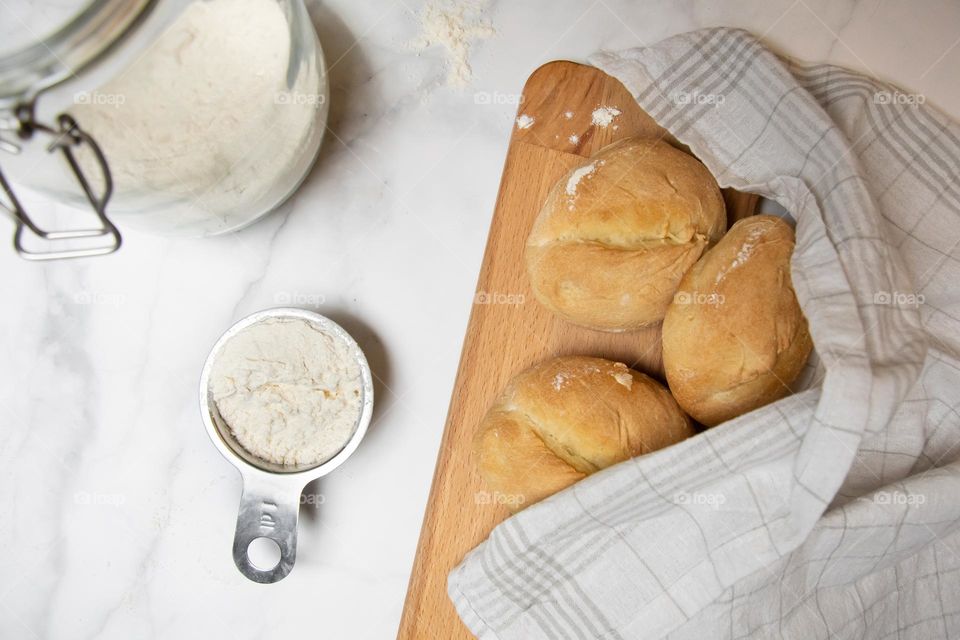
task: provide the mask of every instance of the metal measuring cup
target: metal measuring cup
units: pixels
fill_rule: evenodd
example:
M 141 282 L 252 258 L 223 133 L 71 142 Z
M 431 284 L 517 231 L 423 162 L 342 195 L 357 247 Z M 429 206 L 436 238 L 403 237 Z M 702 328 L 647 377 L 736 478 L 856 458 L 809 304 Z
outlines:
M 366 431 L 372 414 L 373 402 L 372 376 L 364 354 L 350 335 L 333 321 L 319 314 L 297 308 L 273 308 L 251 314 L 231 326 L 215 343 L 203 366 L 200 382 L 200 408 L 207 433 L 218 450 L 240 472 L 243 487 L 233 545 L 233 560 L 244 577 L 259 583 L 272 583 L 280 580 L 292 571 L 296 556 L 297 527 L 301 494 L 307 483 L 329 473 L 339 466 L 356 450 Z M 362 402 L 353 434 L 341 450 L 331 458 L 317 465 L 292 466 L 275 464 L 253 456 L 241 447 L 220 414 L 210 391 L 210 378 L 214 363 L 228 342 L 246 328 L 264 321 L 278 319 L 298 319 L 311 323 L 348 346 L 355 357 L 361 373 Z M 257 567 L 247 554 L 250 543 L 259 538 L 267 538 L 279 545 L 280 561 L 271 568 Z

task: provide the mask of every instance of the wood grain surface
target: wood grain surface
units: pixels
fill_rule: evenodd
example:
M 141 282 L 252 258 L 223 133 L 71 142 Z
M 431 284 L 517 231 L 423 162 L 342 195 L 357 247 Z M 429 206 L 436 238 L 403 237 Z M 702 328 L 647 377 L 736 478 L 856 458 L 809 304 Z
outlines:
M 514 128 L 507 155 L 456 380 L 408 590 L 398 637 L 404 639 L 459 639 L 472 637 L 459 619 L 446 593 L 447 574 L 509 514 L 504 507 L 488 503 L 472 457 L 472 441 L 478 424 L 493 401 L 514 374 L 550 356 L 580 354 L 616 359 L 662 380 L 659 327 L 617 335 L 580 328 L 556 318 L 537 303 L 529 287 L 523 260 L 524 243 L 549 189 L 566 172 L 609 143 L 628 136 L 661 137 L 676 144 L 639 106 L 621 83 L 596 68 L 559 60 L 540 67 L 527 79 L 518 113 L 533 117 L 533 124 L 526 129 Z M 758 197 L 728 190 L 724 191 L 730 221 L 753 214 Z M 601 106 L 614 107 L 622 111 L 607 128 L 592 125 L 592 111 Z

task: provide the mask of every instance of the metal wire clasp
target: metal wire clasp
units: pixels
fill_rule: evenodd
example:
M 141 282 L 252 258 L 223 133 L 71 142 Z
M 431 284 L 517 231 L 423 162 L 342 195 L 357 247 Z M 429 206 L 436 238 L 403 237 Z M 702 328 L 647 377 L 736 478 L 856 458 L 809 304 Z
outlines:
M 52 138 L 46 149 L 48 153 L 61 152 L 100 222 L 100 227 L 81 229 L 46 230 L 35 223 L 27 213 L 14 193 L 11 185 L 0 169 L 0 188 L 6 196 L 8 203 L 0 202 L 0 209 L 6 210 L 15 220 L 14 246 L 20 256 L 29 260 L 47 260 L 104 255 L 115 251 L 122 245 L 119 231 L 106 215 L 106 206 L 112 194 L 113 184 L 108 164 L 100 148 L 90 136 L 84 132 L 69 114 L 59 114 L 55 127 L 42 124 L 34 120 L 31 106 L 20 106 L 14 112 L 14 118 L 6 123 L 0 121 L 0 130 L 14 130 L 20 140 L 28 140 L 38 133 L 46 134 Z M 108 242 L 89 247 L 32 251 L 25 248 L 22 241 L 26 232 L 52 244 L 59 241 L 101 237 L 108 238 Z M 86 144 L 102 172 L 104 189 L 102 195 L 98 196 L 76 159 L 75 150 Z M 0 138 L 0 150 L 15 154 L 21 151 L 21 144 Z

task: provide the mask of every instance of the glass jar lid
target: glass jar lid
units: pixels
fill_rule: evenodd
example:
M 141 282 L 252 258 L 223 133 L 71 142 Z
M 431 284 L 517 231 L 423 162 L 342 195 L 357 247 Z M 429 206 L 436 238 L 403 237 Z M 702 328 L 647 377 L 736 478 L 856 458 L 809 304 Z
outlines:
M 60 3 L 42 3 L 42 8 L 37 8 L 37 3 L 18 0 L 9 0 L 0 4 L 0 43 L 0 108 L 8 107 L 74 76 L 127 36 L 151 11 L 158 0 L 88 0 Z
M 113 188 L 109 168 L 97 144 L 68 113 L 60 111 L 58 100 L 37 97 L 67 92 L 71 86 L 86 83 L 93 87 L 124 57 L 110 54 L 123 50 L 126 55 L 135 55 L 150 42 L 151 35 L 163 27 L 162 17 L 171 11 L 154 11 L 158 3 L 169 9 L 180 4 L 179 0 L 68 0 L 40 5 L 26 0 L 2 0 L 0 7 L 0 99 L 0 155 L 20 155 L 39 144 L 50 155 L 62 157 L 96 216 L 97 223 L 94 227 L 71 228 L 51 228 L 29 215 L 4 173 L 0 169 L 0 212 L 9 215 L 15 223 L 14 247 L 23 258 L 43 260 L 100 255 L 116 250 L 121 244 L 120 233 L 104 212 Z M 95 173 L 103 174 L 98 182 L 82 168 L 76 156 L 84 147 L 94 159 Z M 47 102 L 55 115 L 45 118 L 37 117 L 37 102 Z M 29 239 L 44 241 L 44 250 L 29 249 Z

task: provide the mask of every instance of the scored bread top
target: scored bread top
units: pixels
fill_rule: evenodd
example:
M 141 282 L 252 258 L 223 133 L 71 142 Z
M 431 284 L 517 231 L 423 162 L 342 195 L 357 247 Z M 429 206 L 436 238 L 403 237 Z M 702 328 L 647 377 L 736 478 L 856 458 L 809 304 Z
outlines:
M 565 241 L 595 242 L 618 248 L 631 249 L 649 242 L 689 243 L 700 235 L 710 243 L 719 239 L 726 227 L 725 211 L 721 193 L 709 171 L 695 158 L 660 140 L 626 139 L 603 148 L 585 164 L 572 170 L 552 189 L 528 239 L 527 245 L 536 246 Z
M 533 293 L 544 306 L 570 322 L 601 330 L 616 331 L 636 329 L 660 322 L 681 277 L 709 245 L 721 237 L 727 223 L 721 191 L 710 173 L 698 160 L 664 142 L 628 138 L 604 148 L 586 163 L 572 170 L 552 188 L 528 237 L 525 256 Z
M 664 365 L 671 389 L 683 408 L 703 424 L 714 425 L 768 403 L 789 393 L 790 386 L 802 369 L 812 346 L 806 323 L 791 283 L 790 261 L 794 247 L 794 230 L 780 218 L 769 215 L 757 215 L 741 220 L 686 273 L 667 312 L 663 328 Z
M 488 485 L 505 495 L 524 496 L 516 505 L 522 507 L 537 501 L 594 472 L 635 456 L 653 451 L 693 435 L 690 422 L 664 387 L 651 378 L 620 363 L 593 357 L 569 356 L 551 359 L 525 371 L 513 379 L 483 420 L 475 444 L 480 470 Z

